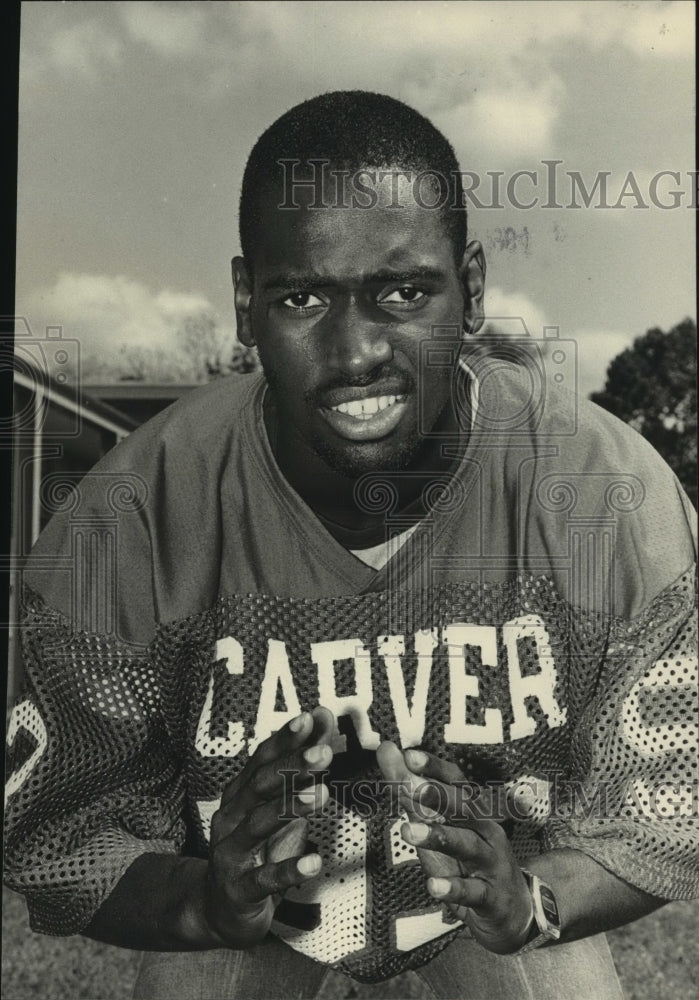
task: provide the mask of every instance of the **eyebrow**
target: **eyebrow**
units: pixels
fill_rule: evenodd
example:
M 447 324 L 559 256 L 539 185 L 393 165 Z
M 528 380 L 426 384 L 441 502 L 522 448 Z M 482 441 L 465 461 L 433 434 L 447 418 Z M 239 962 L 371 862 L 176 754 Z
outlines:
M 363 284 L 409 283 L 422 280 L 442 283 L 447 279 L 444 271 L 436 267 L 418 265 L 414 267 L 395 269 L 389 268 L 359 276 L 359 280 Z M 321 287 L 330 287 L 340 285 L 343 281 L 328 275 L 318 273 L 302 274 L 290 272 L 283 272 L 272 275 L 263 285 L 263 291 L 290 289 L 303 291 Z

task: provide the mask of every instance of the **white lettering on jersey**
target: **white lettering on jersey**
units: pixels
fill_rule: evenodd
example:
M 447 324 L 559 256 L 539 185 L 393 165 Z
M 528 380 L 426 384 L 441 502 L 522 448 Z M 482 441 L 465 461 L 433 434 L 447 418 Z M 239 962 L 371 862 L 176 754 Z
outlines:
M 408 951 L 416 949 L 421 945 L 448 932 L 461 925 L 461 921 L 454 923 L 446 924 L 443 908 L 436 911 L 424 912 L 408 916 L 399 917 L 395 919 L 395 943 L 397 951 Z
M 401 658 L 405 655 L 405 642 L 403 635 L 385 636 L 378 636 L 378 654 L 383 658 L 396 722 L 400 737 L 402 749 L 420 745 L 425 732 L 427 702 L 434 651 L 438 643 L 437 630 L 419 630 L 415 635 L 415 650 L 417 665 L 413 695 L 409 706 Z
M 646 699 L 652 702 L 664 688 L 682 688 L 683 719 L 696 718 L 697 683 L 699 679 L 697 675 L 697 657 L 679 657 L 656 661 L 647 673 L 634 684 L 626 697 L 623 708 L 623 733 L 625 740 L 645 757 L 660 755 L 672 750 L 680 740 L 687 740 L 686 746 L 695 748 L 699 737 L 699 729 L 696 722 L 669 722 L 663 725 L 647 726 L 643 719 L 641 700 L 644 690 Z M 686 711 L 691 703 L 688 699 L 692 700 L 695 706 L 693 712 Z
M 491 626 L 456 623 L 443 629 L 443 640 L 448 649 L 450 681 L 450 720 L 444 727 L 444 738 L 447 743 L 496 744 L 504 742 L 502 713 L 496 708 L 484 708 L 484 724 L 466 724 L 466 699 L 477 699 L 479 695 L 479 677 L 466 672 L 465 647 L 479 648 L 482 667 L 497 669 L 497 633 L 495 627 Z
M 8 728 L 7 739 L 8 747 L 12 748 L 20 730 L 25 729 L 37 743 L 36 747 L 28 759 L 15 771 L 8 778 L 5 788 L 5 802 L 20 789 L 36 766 L 48 746 L 48 739 L 46 727 L 37 707 L 30 700 L 26 699 L 16 704 L 12 712 Z
M 555 695 L 557 673 L 547 629 L 538 615 L 519 616 L 501 626 L 456 622 L 441 629 L 441 642 L 446 647 L 449 673 L 449 719 L 442 734 L 446 743 L 483 745 L 505 743 L 502 702 L 499 707 L 484 705 L 480 680 L 491 671 L 506 672 L 513 717 L 507 740 L 519 739 L 536 733 L 537 719 L 530 713 L 531 699 L 536 699 L 549 729 L 560 727 L 566 722 L 566 708 L 558 704 Z M 416 669 L 412 692 L 408 692 L 403 666 L 406 654 L 405 635 L 379 635 L 376 640 L 378 657 L 374 659 L 358 637 L 310 643 L 310 655 L 317 671 L 317 701 L 338 716 L 351 716 L 362 749 L 377 750 L 381 737 L 372 724 L 373 671 L 384 669 L 401 748 L 419 746 L 424 739 L 430 687 L 435 681 L 434 654 L 440 643 L 439 630 L 426 628 L 413 634 Z M 260 679 L 257 705 L 244 704 L 245 712 L 255 711 L 254 735 L 248 746 L 250 754 L 273 733 L 308 706 L 301 706 L 297 691 L 299 665 L 292 663 L 283 640 L 268 638 L 266 666 Z M 228 721 L 227 736 L 211 735 L 211 717 L 215 687 L 215 667 L 213 667 L 196 734 L 196 749 L 204 756 L 234 757 L 246 748 L 245 725 L 241 720 Z M 244 673 L 244 649 L 232 635 L 216 642 L 216 660 L 223 660 L 230 676 Z M 629 696 L 627 710 L 628 740 L 646 738 L 638 736 L 638 696 L 642 686 L 657 683 L 651 678 L 639 683 Z M 338 695 L 338 663 L 351 663 L 353 693 Z M 520 641 L 530 639 L 536 673 L 522 672 Z M 479 701 L 484 722 L 466 723 L 468 705 Z M 478 651 L 478 661 L 468 670 L 466 647 Z M 279 695 L 285 708 L 274 709 Z M 336 734 L 335 752 L 344 738 Z M 661 739 L 662 726 L 653 738 Z M 502 657 L 498 663 L 499 638 Z
M 227 737 L 213 737 L 210 731 L 214 689 L 215 664 L 211 671 L 207 693 L 197 729 L 195 743 L 196 749 L 202 756 L 235 757 L 245 748 L 244 724 L 240 721 L 229 721 L 227 725 Z M 216 661 L 223 659 L 229 675 L 242 675 L 244 668 L 244 653 L 242 645 L 232 635 L 217 640 L 215 654 Z
M 318 669 L 318 682 L 319 704 L 328 708 L 337 717 L 347 714 L 351 717 L 360 743 L 363 749 L 376 750 L 380 743 L 380 734 L 373 729 L 368 711 L 373 701 L 370 654 L 357 637 L 344 640 L 311 643 L 311 657 Z M 338 697 L 336 686 L 336 663 L 349 660 L 353 661 L 355 680 L 355 694 Z
M 566 709 L 559 706 L 554 696 L 557 675 L 548 633 L 542 620 L 538 616 L 528 615 L 505 623 L 502 628 L 503 640 L 507 654 L 510 691 L 514 720 L 510 732 L 510 739 L 514 740 L 536 733 L 536 720 L 527 712 L 526 697 L 535 697 L 546 716 L 548 728 L 558 728 L 566 722 Z M 524 638 L 532 638 L 536 646 L 539 673 L 523 676 L 519 659 L 518 641 Z
M 323 871 L 320 877 L 286 890 L 283 898 L 298 907 L 319 907 L 319 921 L 314 929 L 306 930 L 281 922 L 277 914 L 272 926 L 275 935 L 286 941 L 298 951 L 328 965 L 364 948 L 367 942 L 367 821 L 331 799 L 321 814 L 311 815 L 308 820 L 308 836 L 323 858 Z
M 213 816 L 220 807 L 221 801 L 221 796 L 212 800 L 197 800 L 196 804 L 199 814 L 203 835 L 208 844 L 210 840 L 211 830 L 211 824 Z
M 250 742 L 248 750 L 251 755 L 262 742 L 293 718 L 301 713 L 301 708 L 290 668 L 287 650 L 284 642 L 271 638 L 268 642 L 268 652 L 264 676 L 262 682 L 254 738 Z M 274 710 L 279 687 L 287 709 L 282 711 Z

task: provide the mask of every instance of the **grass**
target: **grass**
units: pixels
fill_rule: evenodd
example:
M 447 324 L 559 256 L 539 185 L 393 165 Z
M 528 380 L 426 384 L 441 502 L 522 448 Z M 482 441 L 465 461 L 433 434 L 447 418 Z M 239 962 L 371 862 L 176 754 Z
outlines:
M 138 954 L 79 938 L 53 938 L 33 934 L 29 929 L 23 898 L 5 889 L 3 899 L 2 1000 L 130 1000 L 138 966 Z M 654 914 L 609 934 L 610 944 L 624 989 L 628 1000 L 697 1000 L 693 963 L 699 926 L 699 904 L 673 903 Z M 363 1000 L 370 997 L 386 1000 L 417 1000 L 425 995 L 417 978 L 410 974 L 378 987 L 366 987 L 334 974 L 326 983 L 324 1000 Z

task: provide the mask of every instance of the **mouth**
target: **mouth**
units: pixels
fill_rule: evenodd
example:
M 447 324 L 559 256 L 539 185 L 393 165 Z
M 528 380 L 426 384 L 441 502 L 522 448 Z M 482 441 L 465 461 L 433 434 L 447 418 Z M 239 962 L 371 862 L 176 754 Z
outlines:
M 336 433 L 349 440 L 360 441 L 379 440 L 392 432 L 401 420 L 407 408 L 407 394 L 384 394 L 344 400 L 331 406 L 320 406 L 319 412 Z

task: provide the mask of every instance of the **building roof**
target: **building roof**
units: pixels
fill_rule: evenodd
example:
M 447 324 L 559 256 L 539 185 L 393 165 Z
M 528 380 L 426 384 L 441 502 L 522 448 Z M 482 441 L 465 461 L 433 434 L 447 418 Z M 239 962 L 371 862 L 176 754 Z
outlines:
M 135 429 L 140 422 L 119 407 L 105 401 L 93 394 L 84 386 L 76 386 L 74 382 L 67 380 L 63 381 L 25 362 L 21 367 L 15 368 L 14 375 L 15 383 L 32 392 L 39 391 L 50 400 L 73 409 L 77 407 L 84 412 L 97 418 L 96 422 L 108 425 L 114 425 L 114 429 L 129 432 Z
M 84 384 L 82 389 L 86 395 L 103 405 L 107 405 L 125 414 L 137 424 L 143 423 L 178 399 L 187 392 L 197 387 L 201 383 L 148 383 L 137 381 L 126 380 L 112 383 Z

